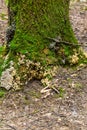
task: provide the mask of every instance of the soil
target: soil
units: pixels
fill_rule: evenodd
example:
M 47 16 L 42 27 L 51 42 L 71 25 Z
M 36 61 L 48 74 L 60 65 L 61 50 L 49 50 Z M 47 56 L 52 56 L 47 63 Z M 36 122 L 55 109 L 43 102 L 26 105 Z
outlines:
M 1 47 L 4 43 L 5 44 L 6 41 L 5 36 L 7 26 L 8 22 L 7 8 L 6 4 L 5 4 L 4 0 L 0 0 L 0 45 Z
M 52 83 L 53 86 L 58 89 L 59 94 L 57 93 L 53 90 L 49 91 L 49 88 L 47 92 L 42 94 L 41 91 L 43 87 L 40 81 L 36 80 L 34 80 L 30 82 L 25 86 L 24 86 L 23 90 L 14 92 L 15 91 L 10 91 L 6 94 L 4 98 L 0 100 L 0 130 L 51 130 L 87 130 L 87 65 L 83 65 L 85 66 L 80 66 L 76 68 L 65 68 L 60 66 L 58 70 L 57 75 L 53 78 Z M 87 48 L 85 45 L 87 42 L 87 21 L 86 23 L 87 15 L 87 3 L 76 3 L 73 5 L 71 5 L 70 10 L 70 17 L 73 28 L 76 35 L 79 41 L 80 42 L 81 42 L 84 49 L 87 50 Z

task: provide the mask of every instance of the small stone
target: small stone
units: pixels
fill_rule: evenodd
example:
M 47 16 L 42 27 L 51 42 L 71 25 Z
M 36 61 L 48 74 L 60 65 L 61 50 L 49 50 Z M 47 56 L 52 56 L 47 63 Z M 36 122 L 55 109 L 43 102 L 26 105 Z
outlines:
M 14 67 L 11 67 L 9 68 L 2 72 L 2 74 L 0 80 L 0 84 L 1 82 L 0 87 L 6 88 L 4 89 L 9 90 L 12 88 L 13 88 L 14 75 L 15 76 L 16 75 L 16 71 Z

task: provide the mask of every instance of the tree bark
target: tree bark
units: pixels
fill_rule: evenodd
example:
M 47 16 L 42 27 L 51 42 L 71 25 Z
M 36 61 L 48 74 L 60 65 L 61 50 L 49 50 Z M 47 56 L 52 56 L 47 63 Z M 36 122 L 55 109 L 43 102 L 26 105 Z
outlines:
M 11 50 L 13 51 L 22 53 L 22 52 L 26 53 L 26 50 L 30 55 L 30 57 L 36 57 L 36 54 L 38 58 L 45 48 L 49 48 L 49 44 L 50 44 L 49 40 L 47 40 L 47 37 L 54 38 L 61 37 L 62 41 L 64 41 L 72 43 L 77 43 L 77 41 L 74 35 L 69 19 L 69 6 L 70 0 L 26 0 L 9 0 L 10 7 L 11 11 L 13 11 L 14 16 L 9 19 L 11 19 L 10 23 L 12 23 L 12 21 L 15 21 L 16 23 L 16 28 L 14 37 L 11 43 Z M 38 55 L 37 53 L 38 51 Z M 50 55 L 49 53 L 48 55 Z

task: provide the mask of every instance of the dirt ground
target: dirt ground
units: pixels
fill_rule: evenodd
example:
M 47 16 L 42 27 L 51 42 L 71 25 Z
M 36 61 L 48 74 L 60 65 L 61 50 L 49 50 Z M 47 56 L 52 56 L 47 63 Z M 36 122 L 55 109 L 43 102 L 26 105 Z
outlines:
M 83 66 L 79 66 L 81 67 L 77 68 L 70 69 L 72 68 L 67 68 L 59 67 L 57 74 L 53 79 L 52 82 L 53 86 L 54 85 L 58 88 L 59 92 L 59 94 L 57 94 L 53 91 L 52 90 L 48 96 L 47 93 L 41 94 L 41 91 L 43 88 L 42 84 L 39 81 L 35 80 L 30 82 L 25 86 L 23 90 L 15 92 L 10 91 L 5 97 L 5 98 L 0 100 L 0 130 L 51 130 L 87 130 L 87 65 Z M 70 7 L 70 17 L 73 28 L 76 35 L 79 41 L 81 42 L 84 49 L 87 50 L 87 47 L 83 46 L 87 43 L 87 3 L 76 3 Z
M 6 43 L 4 42 L 6 41 L 5 38 L 5 34 L 8 22 L 7 9 L 7 7 L 4 1 L 5 0 L 0 0 L 0 46 Z

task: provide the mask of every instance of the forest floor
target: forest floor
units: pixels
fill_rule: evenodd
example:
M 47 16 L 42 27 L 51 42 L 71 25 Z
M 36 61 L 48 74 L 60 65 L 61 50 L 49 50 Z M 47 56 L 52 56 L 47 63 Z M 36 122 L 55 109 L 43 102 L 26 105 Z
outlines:
M 5 34 L 7 26 L 8 21 L 7 8 L 5 3 L 4 0 L 0 0 L 0 46 L 4 44 L 5 42 Z
M 0 100 L 0 130 L 51 130 L 87 130 L 87 65 L 85 66 L 81 66 L 77 68 L 67 68 L 59 67 L 57 74 L 53 79 L 52 81 L 53 85 L 57 86 L 59 89 L 60 94 L 56 94 L 53 90 L 48 94 L 46 93 L 42 94 L 41 91 L 43 88 L 42 84 L 38 81 L 36 80 L 29 82 L 27 86 L 25 86 L 23 90 L 15 92 L 8 92 L 4 98 Z M 83 48 L 87 51 L 87 47 L 83 47 L 85 46 L 83 45 L 87 43 L 87 3 L 76 3 L 70 7 L 70 15 L 72 26 L 73 24 L 74 31 L 78 39 L 82 44 Z M 2 23 L 0 18 L 0 20 L 0 27 Z

